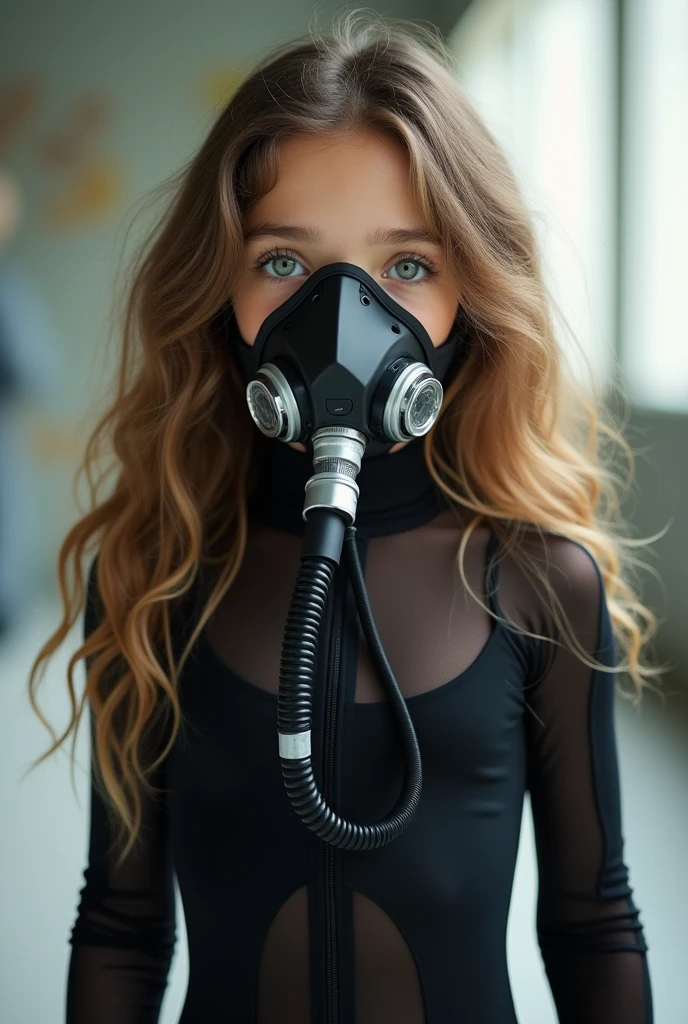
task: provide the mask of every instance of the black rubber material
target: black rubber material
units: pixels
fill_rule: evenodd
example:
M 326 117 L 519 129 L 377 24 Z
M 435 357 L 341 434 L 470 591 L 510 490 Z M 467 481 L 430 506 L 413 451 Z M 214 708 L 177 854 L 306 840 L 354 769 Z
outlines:
M 381 673 L 393 710 L 399 721 L 407 762 L 400 796 L 389 815 L 377 823 L 360 825 L 343 820 L 328 807 L 317 786 L 310 756 L 297 760 L 281 758 L 282 773 L 291 803 L 303 822 L 324 841 L 339 849 L 360 850 L 379 848 L 394 840 L 409 824 L 418 806 L 422 785 L 422 767 L 417 739 L 407 707 L 385 654 L 374 622 L 356 546 L 356 528 L 348 525 L 345 529 L 344 546 L 347 566 L 364 634 Z M 312 687 L 319 631 L 335 569 L 333 562 L 323 555 L 311 554 L 303 557 L 289 608 L 281 652 L 278 704 L 278 730 L 284 734 L 310 731 L 312 722 Z M 327 513 L 341 521 L 336 513 Z

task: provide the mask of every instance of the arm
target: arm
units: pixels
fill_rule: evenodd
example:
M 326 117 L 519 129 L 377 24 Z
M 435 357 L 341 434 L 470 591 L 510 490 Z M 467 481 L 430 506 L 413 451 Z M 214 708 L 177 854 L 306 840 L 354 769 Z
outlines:
M 533 642 L 538 645 L 531 664 L 531 684 L 527 691 L 528 777 L 539 871 L 539 886 L 536 923 L 539 945 L 561 1024 L 651 1024 L 653 1019 L 651 991 L 643 932 L 624 861 L 618 766 L 614 719 L 615 675 L 586 667 L 575 654 L 546 642 Z M 607 665 L 615 664 L 615 643 L 599 568 L 584 547 L 556 536 L 550 539 L 551 582 L 578 639 L 591 659 Z M 540 617 L 538 632 L 557 636 L 553 622 Z
M 142 829 L 136 846 L 121 867 L 115 868 L 117 829 L 109 823 L 105 804 L 95 787 L 91 767 L 91 808 L 89 854 L 77 917 L 69 940 L 72 946 L 67 985 L 66 1024 L 155 1024 L 158 1020 L 176 937 L 174 876 L 169 848 L 166 812 L 162 805 L 144 797 Z M 97 625 L 94 563 L 90 571 L 84 631 L 87 637 Z M 164 764 L 154 780 L 156 786 L 164 785 Z M 93 750 L 94 717 L 91 711 L 91 733 Z

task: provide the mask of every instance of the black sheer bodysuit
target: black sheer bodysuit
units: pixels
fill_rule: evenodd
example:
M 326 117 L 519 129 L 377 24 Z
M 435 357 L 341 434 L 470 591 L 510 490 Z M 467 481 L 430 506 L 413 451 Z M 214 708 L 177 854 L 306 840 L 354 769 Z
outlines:
M 304 485 L 312 471 L 310 457 L 273 440 L 261 484 L 251 497 L 248 545 L 239 575 L 210 620 L 179 680 L 180 700 L 188 723 L 155 779 L 164 796 L 147 801 L 142 839 L 123 867 L 114 871 L 114 845 L 104 805 L 92 785 L 89 859 L 74 929 L 67 991 L 67 1024 L 152 1024 L 157 1021 L 176 939 L 174 877 L 181 892 L 189 946 L 189 982 L 181 1024 L 515 1024 L 507 965 L 506 930 L 525 792 L 530 793 L 539 871 L 536 935 L 561 1024 L 651 1024 L 652 1006 L 647 950 L 624 859 L 614 716 L 615 675 L 592 670 L 565 647 L 519 635 L 485 612 L 466 591 L 456 563 L 466 512 L 441 496 L 425 466 L 420 440 L 395 453 L 366 460 L 359 476 L 358 547 L 381 640 L 409 709 L 420 746 L 424 782 L 419 808 L 404 834 L 380 850 L 352 852 L 330 848 L 303 824 L 289 802 L 280 770 L 276 718 L 280 652 L 286 613 L 299 563 Z M 397 802 L 404 767 L 399 731 L 359 625 L 352 591 L 341 565 L 329 601 L 313 700 L 313 758 L 320 791 L 330 791 L 335 812 L 355 822 L 376 822 Z M 582 545 L 532 529 L 524 537 L 545 571 L 582 646 L 593 659 L 613 665 L 616 651 L 598 566 Z M 558 636 L 544 590 L 504 549 L 487 523 L 471 536 L 464 553 L 467 582 L 494 614 L 549 638 Z M 92 570 L 85 630 L 95 628 L 98 607 Z

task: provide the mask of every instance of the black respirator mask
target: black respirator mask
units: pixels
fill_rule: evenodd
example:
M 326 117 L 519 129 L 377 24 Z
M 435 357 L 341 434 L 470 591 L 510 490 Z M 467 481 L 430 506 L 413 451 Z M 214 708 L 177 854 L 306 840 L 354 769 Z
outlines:
M 286 621 L 281 657 L 277 715 L 278 746 L 284 781 L 291 804 L 305 825 L 329 845 L 348 850 L 372 850 L 393 841 L 409 824 L 418 806 L 423 779 L 418 741 L 406 704 L 384 653 L 372 614 L 357 549 L 355 520 L 359 489 L 356 480 L 363 459 L 427 433 L 437 419 L 443 399 L 442 381 L 465 353 L 468 322 L 461 310 L 445 343 L 435 349 L 423 325 L 384 291 L 362 268 L 344 261 L 323 266 L 263 321 L 253 347 L 241 337 L 231 305 L 220 311 L 213 333 L 225 338 L 240 364 L 247 384 L 246 397 L 254 422 L 266 436 L 309 445 L 314 473 L 305 485 L 303 517 L 305 522 L 299 568 Z M 342 819 L 320 793 L 311 754 L 312 700 L 319 638 L 332 585 L 343 552 L 362 626 L 399 724 L 406 761 L 402 790 L 393 809 L 380 821 L 359 824 Z
M 366 271 L 352 263 L 338 262 L 321 267 L 294 293 L 264 320 L 252 347 L 243 340 L 230 304 L 222 312 L 222 327 L 241 368 L 247 387 L 247 402 L 253 420 L 265 435 L 289 442 L 309 443 L 313 434 L 324 427 L 351 427 L 366 437 L 365 457 L 381 454 L 399 442 L 407 442 L 428 432 L 438 417 L 443 397 L 442 381 L 465 352 L 468 323 L 461 308 L 449 335 L 437 349 L 420 321 L 390 297 Z

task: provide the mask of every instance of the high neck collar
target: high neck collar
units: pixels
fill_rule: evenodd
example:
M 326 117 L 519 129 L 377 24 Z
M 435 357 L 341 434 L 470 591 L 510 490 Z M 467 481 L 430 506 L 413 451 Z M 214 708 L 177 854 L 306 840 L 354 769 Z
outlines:
M 397 452 L 363 459 L 356 481 L 360 490 L 355 524 L 359 536 L 368 537 L 397 533 L 417 527 L 434 518 L 449 505 L 447 500 L 436 485 L 425 463 L 422 438 L 413 441 Z M 250 515 L 269 525 L 297 534 L 303 533 L 306 524 L 302 516 L 306 481 L 313 475 L 312 457 L 307 453 L 297 451 L 283 441 L 267 440 L 259 484 L 249 500 Z

